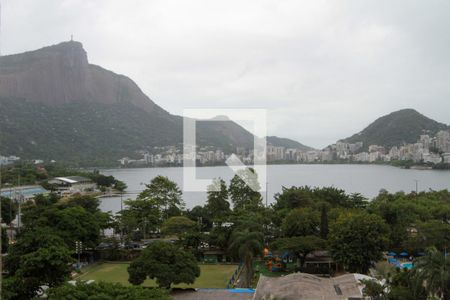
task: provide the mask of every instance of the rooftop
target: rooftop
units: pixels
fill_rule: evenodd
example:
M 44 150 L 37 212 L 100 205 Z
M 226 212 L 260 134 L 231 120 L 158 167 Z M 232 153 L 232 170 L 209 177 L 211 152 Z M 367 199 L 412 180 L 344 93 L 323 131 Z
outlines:
M 255 293 L 255 300 L 270 299 L 272 298 L 290 300 L 298 299 L 307 300 L 325 299 L 330 300 L 339 300 L 351 298 L 362 298 L 362 285 L 358 280 L 371 277 L 359 274 L 347 274 L 332 278 L 325 278 L 305 273 L 295 273 L 282 277 L 268 277 L 261 275 Z
M 83 182 L 87 182 L 92 180 L 90 179 L 85 177 L 79 176 L 71 176 L 67 177 L 57 177 L 52 180 L 57 180 L 72 184 L 74 183 Z

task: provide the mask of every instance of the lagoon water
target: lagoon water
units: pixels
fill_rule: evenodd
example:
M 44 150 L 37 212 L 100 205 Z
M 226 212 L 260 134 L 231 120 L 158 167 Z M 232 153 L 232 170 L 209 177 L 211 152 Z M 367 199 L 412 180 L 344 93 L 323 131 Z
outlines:
M 409 192 L 416 189 L 416 179 L 420 191 L 432 189 L 433 190 L 450 189 L 450 171 L 401 169 L 396 167 L 381 165 L 316 165 L 267 165 L 267 171 L 268 203 L 274 202 L 273 195 L 281 191 L 282 187 L 301 186 L 305 185 L 321 187 L 332 186 L 342 189 L 349 193 L 359 193 L 370 199 L 377 195 L 382 188 L 391 192 L 402 191 Z M 104 175 L 112 175 L 118 179 L 124 181 L 128 187 L 127 194 L 123 195 L 123 199 L 134 199 L 138 193 L 145 188 L 144 184 L 148 182 L 157 175 L 163 175 L 176 182 L 182 190 L 183 180 L 183 168 L 138 168 L 101 170 Z M 216 167 L 205 167 L 197 168 L 197 177 L 202 179 L 222 177 L 228 184 L 233 175 L 231 169 L 225 165 Z M 206 201 L 206 192 L 183 192 L 183 198 L 187 207 L 191 208 L 197 205 L 203 205 Z M 121 200 L 119 196 L 109 198 L 102 198 L 101 208 L 105 211 L 117 212 L 121 207 Z M 262 192 L 264 199 L 266 192 Z

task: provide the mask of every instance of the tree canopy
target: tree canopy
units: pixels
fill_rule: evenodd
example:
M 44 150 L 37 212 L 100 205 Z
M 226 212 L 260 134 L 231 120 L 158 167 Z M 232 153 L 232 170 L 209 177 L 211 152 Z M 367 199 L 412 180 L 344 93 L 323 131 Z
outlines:
M 351 213 L 341 215 L 336 222 L 332 223 L 330 227 L 329 238 L 329 245 L 331 253 L 336 262 L 341 263 L 351 272 L 367 273 L 367 272 L 373 261 L 381 260 L 382 253 L 387 243 L 387 235 L 388 229 L 385 223 L 379 216 L 363 212 Z
M 175 235 L 179 237 L 180 237 L 184 234 L 192 230 L 193 230 L 196 225 L 196 223 L 188 218 L 184 216 L 174 216 L 176 217 L 171 217 L 165 221 L 162 225 L 161 232 L 167 235 Z
M 129 277 L 128 281 L 134 285 L 141 285 L 147 277 L 156 280 L 156 283 L 162 288 L 170 288 L 172 284 L 186 283 L 190 284 L 194 283 L 195 279 L 200 276 L 200 269 L 193 254 L 180 248 L 173 244 L 161 241 L 156 241 L 143 250 L 140 256 L 133 260 L 128 269 Z
M 60 199 L 54 195 L 46 196 L 41 195 L 33 202 L 29 202 L 23 205 L 22 212 L 23 214 L 22 219 L 24 228 L 40 228 L 45 227 L 52 228 L 56 234 L 63 239 L 68 248 L 73 248 L 75 241 L 81 241 L 87 247 L 93 248 L 99 243 L 100 237 L 100 230 L 109 227 L 110 223 L 110 214 L 101 212 L 99 208 L 99 200 L 90 196 L 76 196 L 66 199 Z
M 234 206 L 234 210 L 238 210 L 242 209 L 247 210 L 257 209 L 262 207 L 262 198 L 259 192 L 260 186 L 256 172 L 251 168 L 247 168 L 239 171 L 231 180 L 229 188 L 229 193 Z M 242 178 L 241 177 L 245 178 L 245 182 Z M 250 188 L 253 187 L 254 189 Z
M 39 228 L 28 230 L 22 234 L 14 245 L 10 249 L 5 261 L 5 266 L 8 273 L 8 283 L 6 288 L 10 295 L 11 299 L 15 299 L 32 298 L 39 290 L 39 286 L 46 285 L 51 287 L 61 284 L 68 279 L 71 271 L 71 264 L 73 260 L 71 257 L 71 252 L 65 245 L 64 241 L 50 228 Z
M 221 179 L 214 179 L 213 183 L 208 187 L 207 196 L 207 203 L 205 207 L 209 215 L 212 220 L 220 220 L 230 213 L 230 204 L 228 201 L 229 195 L 227 187 L 225 181 Z
M 318 211 L 311 208 L 304 208 L 300 209 L 297 209 L 290 212 L 283 221 L 281 228 L 284 234 L 289 237 L 296 236 L 302 236 L 319 234 L 320 230 L 320 214 Z

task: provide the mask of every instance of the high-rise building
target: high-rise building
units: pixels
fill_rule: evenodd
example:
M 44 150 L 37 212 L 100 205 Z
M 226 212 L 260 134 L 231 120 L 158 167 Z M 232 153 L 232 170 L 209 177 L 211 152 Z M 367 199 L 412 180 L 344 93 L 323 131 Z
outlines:
M 442 131 L 444 130 L 440 131 L 436 134 L 436 145 L 439 151 L 445 152 L 449 151 L 450 135 L 449 131 Z

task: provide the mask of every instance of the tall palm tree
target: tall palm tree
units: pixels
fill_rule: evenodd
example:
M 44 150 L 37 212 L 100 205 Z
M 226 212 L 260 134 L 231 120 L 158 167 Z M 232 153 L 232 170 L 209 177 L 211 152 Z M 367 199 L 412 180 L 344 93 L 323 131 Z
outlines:
M 237 252 L 240 258 L 244 265 L 245 269 L 245 286 L 250 287 L 253 276 L 253 260 L 256 256 L 262 252 L 263 244 L 263 234 L 260 232 L 252 232 L 247 229 L 243 231 L 236 231 L 232 234 L 231 239 L 230 249 Z
M 414 268 L 415 274 L 424 280 L 428 294 L 437 296 L 441 299 L 450 300 L 450 257 L 439 251 L 434 247 L 426 250 L 426 255 L 416 260 Z

